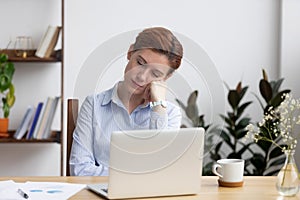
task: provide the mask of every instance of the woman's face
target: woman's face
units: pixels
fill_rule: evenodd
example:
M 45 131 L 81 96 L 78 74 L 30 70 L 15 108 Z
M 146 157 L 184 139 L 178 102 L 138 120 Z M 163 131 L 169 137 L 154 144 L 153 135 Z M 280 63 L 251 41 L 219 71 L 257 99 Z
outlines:
M 130 53 L 128 53 L 128 57 L 129 61 L 125 69 L 124 82 L 127 87 L 132 94 L 142 94 L 149 83 L 153 81 L 157 81 L 166 80 L 170 75 L 170 70 L 168 58 L 164 55 L 153 51 L 149 49 L 143 49 Z

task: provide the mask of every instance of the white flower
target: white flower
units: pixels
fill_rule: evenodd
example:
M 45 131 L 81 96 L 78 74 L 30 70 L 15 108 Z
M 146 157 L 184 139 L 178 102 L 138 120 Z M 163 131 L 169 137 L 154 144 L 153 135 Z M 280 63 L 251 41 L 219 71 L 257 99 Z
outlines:
M 256 142 L 259 140 L 263 140 L 271 142 L 275 145 L 279 147 L 283 150 L 288 149 L 295 149 L 297 144 L 297 140 L 299 137 L 298 132 L 295 132 L 296 125 L 300 125 L 300 99 L 293 99 L 291 94 L 285 94 L 281 97 L 285 100 L 275 109 L 272 107 L 268 107 L 268 113 L 263 117 L 262 121 L 258 123 L 258 127 L 254 126 L 253 124 L 249 124 L 246 128 L 247 131 L 246 138 L 250 138 Z M 282 146 L 281 147 L 282 143 L 288 147 Z M 265 132 L 268 131 L 268 133 Z

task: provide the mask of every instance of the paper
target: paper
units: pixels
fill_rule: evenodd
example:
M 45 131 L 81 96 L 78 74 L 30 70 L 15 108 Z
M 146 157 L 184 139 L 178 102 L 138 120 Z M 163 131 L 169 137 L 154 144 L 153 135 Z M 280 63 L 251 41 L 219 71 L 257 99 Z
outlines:
M 11 180 L 6 181 L 0 181 L 0 200 L 22 200 L 26 199 L 17 192 L 19 188 L 23 190 L 29 196 L 28 200 L 65 200 L 69 198 L 87 186 L 84 184 L 65 183 L 61 182 L 35 182 L 17 183 Z

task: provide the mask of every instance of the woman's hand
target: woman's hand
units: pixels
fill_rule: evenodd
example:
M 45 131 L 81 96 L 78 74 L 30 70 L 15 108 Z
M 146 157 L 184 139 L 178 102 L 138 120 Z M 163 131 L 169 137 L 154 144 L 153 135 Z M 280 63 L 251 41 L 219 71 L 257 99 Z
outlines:
M 166 85 L 165 81 L 153 81 L 147 86 L 144 92 L 144 98 L 146 103 L 150 102 L 159 101 L 163 101 L 165 100 L 166 92 L 167 85 Z

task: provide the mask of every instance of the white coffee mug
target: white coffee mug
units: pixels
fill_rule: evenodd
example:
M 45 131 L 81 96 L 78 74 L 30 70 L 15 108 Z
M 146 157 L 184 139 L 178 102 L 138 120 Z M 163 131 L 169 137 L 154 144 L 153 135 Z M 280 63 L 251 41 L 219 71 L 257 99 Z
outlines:
M 212 170 L 213 173 L 218 176 L 220 181 L 230 183 L 234 183 L 241 182 L 243 181 L 244 167 L 244 160 L 242 159 L 220 159 L 213 165 Z

